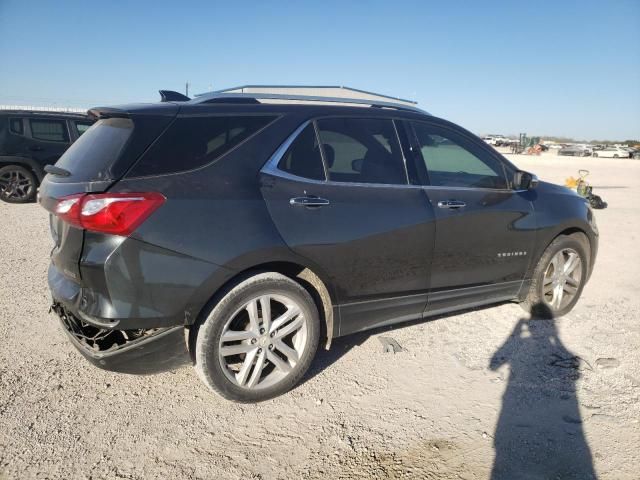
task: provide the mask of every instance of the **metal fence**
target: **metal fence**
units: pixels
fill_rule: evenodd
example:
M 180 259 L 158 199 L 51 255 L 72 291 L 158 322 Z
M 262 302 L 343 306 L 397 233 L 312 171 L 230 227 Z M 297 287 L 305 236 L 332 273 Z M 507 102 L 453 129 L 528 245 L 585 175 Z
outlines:
M 23 105 L 0 105 L 0 110 L 15 110 L 38 111 L 56 112 L 75 113 L 86 113 L 88 109 L 82 108 L 67 107 L 47 106 Z

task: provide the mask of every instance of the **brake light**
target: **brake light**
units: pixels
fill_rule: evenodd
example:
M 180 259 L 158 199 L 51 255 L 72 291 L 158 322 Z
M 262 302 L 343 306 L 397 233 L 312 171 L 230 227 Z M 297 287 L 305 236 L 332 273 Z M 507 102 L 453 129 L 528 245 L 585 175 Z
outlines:
M 92 231 L 124 236 L 128 236 L 158 208 L 164 203 L 166 197 L 156 192 L 146 192 L 144 193 L 112 193 L 81 195 L 73 195 L 61 198 L 55 206 L 55 214 L 67 223 Z

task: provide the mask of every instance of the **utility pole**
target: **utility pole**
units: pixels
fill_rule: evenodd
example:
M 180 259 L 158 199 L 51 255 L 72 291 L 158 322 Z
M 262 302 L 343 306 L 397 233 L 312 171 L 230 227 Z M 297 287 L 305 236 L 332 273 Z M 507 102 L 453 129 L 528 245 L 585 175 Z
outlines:
M 185 85 L 185 94 L 188 98 L 189 94 L 189 82 L 187 81 Z

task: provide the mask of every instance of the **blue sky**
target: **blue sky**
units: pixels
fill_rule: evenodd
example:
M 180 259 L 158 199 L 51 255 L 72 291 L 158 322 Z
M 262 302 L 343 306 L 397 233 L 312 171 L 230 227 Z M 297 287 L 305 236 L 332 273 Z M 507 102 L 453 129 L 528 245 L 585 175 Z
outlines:
M 348 1 L 280 2 L 101 1 L 58 1 L 0 0 L 0 104 L 62 105 L 83 107 L 137 101 L 158 101 L 157 89 L 183 90 L 187 80 L 195 93 L 244 84 L 317 84 L 344 85 L 417 100 L 427 111 L 454 121 L 478 133 L 561 135 L 590 139 L 615 139 L 640 138 L 640 0 L 583 1 L 459 2 Z

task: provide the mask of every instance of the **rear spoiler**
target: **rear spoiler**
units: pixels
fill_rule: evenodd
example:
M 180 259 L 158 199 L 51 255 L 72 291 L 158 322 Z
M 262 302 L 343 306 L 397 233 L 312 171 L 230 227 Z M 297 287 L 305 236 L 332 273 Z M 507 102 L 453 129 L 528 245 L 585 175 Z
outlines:
M 172 102 L 165 103 L 133 104 L 123 105 L 119 105 L 107 107 L 96 107 L 89 109 L 87 113 L 90 118 L 94 120 L 112 118 L 132 118 L 138 116 L 168 116 L 172 117 L 176 115 L 179 109 L 178 105 Z
M 178 92 L 173 91 L 169 90 L 159 90 L 161 98 L 161 102 L 182 102 L 191 100 L 189 97 Z
M 126 118 L 130 117 L 129 112 L 118 108 L 100 107 L 90 109 L 87 113 L 90 118 L 94 120 L 109 118 Z

